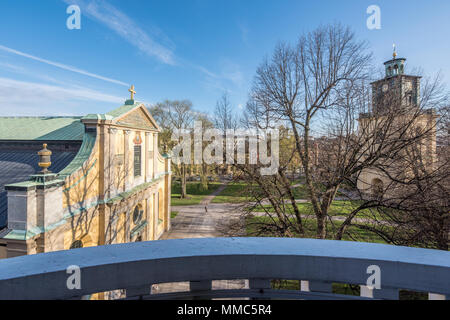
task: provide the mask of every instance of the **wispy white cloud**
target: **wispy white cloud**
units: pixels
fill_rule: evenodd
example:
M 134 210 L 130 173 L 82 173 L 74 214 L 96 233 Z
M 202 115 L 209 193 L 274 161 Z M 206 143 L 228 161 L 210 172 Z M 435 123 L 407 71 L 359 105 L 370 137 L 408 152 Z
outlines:
M 36 79 L 47 82 L 60 85 L 67 85 L 67 81 L 59 80 L 56 79 L 46 74 L 22 67 L 22 66 L 4 62 L 0 62 L 0 69 L 5 70 L 11 72 L 15 74 L 23 75 L 29 78 Z
M 174 45 L 170 40 L 162 31 L 155 27 L 149 30 L 150 34 L 142 29 L 128 16 L 107 2 L 102 0 L 87 1 L 83 0 L 62 0 L 70 5 L 75 4 L 80 7 L 82 15 L 85 14 L 89 17 L 100 22 L 110 29 L 117 33 L 121 37 L 144 53 L 150 56 L 155 57 L 162 62 L 169 65 L 176 65 L 175 58 L 173 51 Z
M 221 77 L 220 76 L 211 71 L 206 68 L 199 65 L 191 64 L 191 68 L 192 67 L 198 70 L 207 76 L 211 78 L 217 79 Z
M 228 59 L 222 59 L 219 64 L 220 71 L 219 73 L 215 73 L 201 66 L 192 64 L 190 66 L 202 72 L 206 76 L 204 81 L 201 82 L 206 88 L 211 89 L 219 90 L 225 92 L 231 93 L 234 91 L 230 88 L 240 88 L 244 85 L 245 79 L 244 75 L 241 70 L 240 66 Z
M 31 55 L 11 48 L 1 45 L 0 46 L 0 50 L 20 56 L 34 60 L 40 62 L 62 69 L 80 74 L 101 80 L 125 86 L 129 85 L 121 81 L 109 78 L 96 74 L 71 66 L 48 60 Z
M 234 86 L 239 87 L 243 86 L 244 80 L 244 76 L 239 65 L 235 63 L 228 59 L 223 59 L 221 63 L 222 74 L 221 72 L 222 78 L 223 78 L 231 82 Z
M 244 79 L 238 65 L 234 64 L 229 61 L 222 61 L 220 65 L 221 69 L 220 72 L 214 72 L 207 68 L 198 64 L 187 61 L 181 57 L 177 57 L 174 52 L 175 45 L 161 30 L 154 26 L 150 27 L 146 26 L 145 31 L 130 17 L 104 0 L 61 0 L 70 5 L 75 4 L 80 5 L 81 14 L 101 23 L 142 52 L 168 65 L 176 65 L 195 69 L 205 75 L 205 80 L 202 82 L 208 87 L 230 92 L 230 84 L 233 86 L 242 86 Z M 244 40 L 248 32 L 245 26 L 241 25 L 242 36 Z
M 0 107 L 3 108 L 7 105 L 25 106 L 35 106 L 40 109 L 44 108 L 49 103 L 61 103 L 77 101 L 92 101 L 113 103 L 115 104 L 122 103 L 124 99 L 116 96 L 106 94 L 90 89 L 82 87 L 75 87 L 69 88 L 32 82 L 20 81 L 8 78 L 0 78 Z

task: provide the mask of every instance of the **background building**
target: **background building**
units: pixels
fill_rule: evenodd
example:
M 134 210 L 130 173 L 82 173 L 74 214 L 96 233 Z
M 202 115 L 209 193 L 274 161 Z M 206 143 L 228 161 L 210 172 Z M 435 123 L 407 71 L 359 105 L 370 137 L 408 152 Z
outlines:
M 359 134 L 371 137 L 369 143 L 376 147 L 379 143 L 378 139 L 400 139 L 396 132 L 402 135 L 401 139 L 406 139 L 417 140 L 409 147 L 402 151 L 401 155 L 405 161 L 399 161 L 388 156 L 379 161 L 372 168 L 364 169 L 361 173 L 358 180 L 358 189 L 368 194 L 379 195 L 395 192 L 390 176 L 402 179 L 409 175 L 409 168 L 408 161 L 422 161 L 426 168 L 432 169 L 436 161 L 436 122 L 437 116 L 434 110 L 421 108 L 420 97 L 420 76 L 405 75 L 405 58 L 398 58 L 395 51 L 392 60 L 385 61 L 385 78 L 379 80 L 372 83 L 372 108 L 370 113 L 360 115 L 359 122 Z M 411 134 L 405 135 L 402 128 L 407 128 Z M 389 129 L 383 128 L 384 124 L 391 127 Z M 373 131 L 379 130 L 379 134 Z

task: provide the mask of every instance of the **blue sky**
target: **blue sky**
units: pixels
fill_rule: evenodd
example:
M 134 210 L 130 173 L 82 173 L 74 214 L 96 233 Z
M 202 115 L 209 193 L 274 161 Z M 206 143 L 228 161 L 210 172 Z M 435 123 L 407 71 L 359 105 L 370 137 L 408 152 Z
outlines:
M 429 76 L 441 70 L 447 83 L 450 78 L 450 42 L 448 38 L 450 30 L 450 0 L 423 1 L 415 0 L 402 1 L 350 0 L 343 1 L 327 0 L 306 1 L 296 0 L 126 0 L 47 0 L 41 1 L 19 0 L 1 0 L 0 8 L 0 115 L 80 115 L 106 112 L 119 106 L 129 96 L 127 85 L 134 84 L 137 92 L 136 99 L 151 104 L 167 99 L 190 99 L 197 110 L 212 113 L 217 99 L 226 91 L 237 111 L 245 104 L 255 71 L 266 55 L 270 55 L 277 41 L 295 41 L 299 35 L 325 23 L 340 22 L 351 27 L 361 40 L 367 40 L 374 55 L 374 64 L 380 65 L 392 56 L 392 42 L 397 44 L 399 55 L 408 58 L 408 69 L 419 66 Z M 66 10 L 69 4 L 78 4 L 81 8 L 81 30 L 68 30 L 66 26 L 67 15 Z M 381 30 L 367 30 L 367 7 L 374 4 L 381 8 Z

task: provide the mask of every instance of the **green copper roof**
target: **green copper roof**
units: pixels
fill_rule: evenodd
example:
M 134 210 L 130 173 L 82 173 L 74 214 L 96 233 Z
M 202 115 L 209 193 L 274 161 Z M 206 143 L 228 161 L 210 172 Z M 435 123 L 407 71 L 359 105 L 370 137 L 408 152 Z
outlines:
M 105 114 L 89 114 L 83 117 L 82 120 L 113 120 L 123 115 L 132 110 L 141 104 L 142 103 L 135 102 L 135 100 L 127 100 L 124 105 L 109 112 Z
M 83 117 L 82 120 L 113 120 L 125 114 L 140 105 L 140 103 L 136 102 L 133 100 L 127 100 L 124 105 L 109 112 L 105 114 L 89 114 Z
M 96 132 L 86 132 L 84 135 L 83 142 L 77 154 L 70 164 L 63 170 L 59 174 L 60 177 L 65 178 L 69 176 L 82 167 L 84 163 L 88 160 L 92 153 L 92 151 L 95 145 L 96 139 Z
M 84 120 L 113 120 L 113 117 L 110 116 L 105 114 L 88 114 L 81 119 Z
M 137 107 L 137 106 L 141 104 L 141 103 L 136 102 L 133 100 L 127 100 L 125 104 L 125 105 L 122 106 L 118 108 L 107 113 L 106 112 L 106 116 L 109 116 L 113 118 L 117 118 L 123 115 Z
M 81 117 L 0 117 L 0 140 L 24 140 L 47 141 L 70 140 L 75 141 L 79 141 L 83 140 L 84 132 L 84 126 L 81 122 Z

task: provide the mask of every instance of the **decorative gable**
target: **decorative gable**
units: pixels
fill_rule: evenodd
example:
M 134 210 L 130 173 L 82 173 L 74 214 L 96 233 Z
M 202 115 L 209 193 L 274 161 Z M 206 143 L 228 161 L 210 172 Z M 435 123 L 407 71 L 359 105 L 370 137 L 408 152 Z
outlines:
M 147 113 L 141 108 L 137 108 L 117 120 L 116 123 L 117 125 L 144 130 L 158 130 L 153 121 L 153 119 L 150 119 Z

